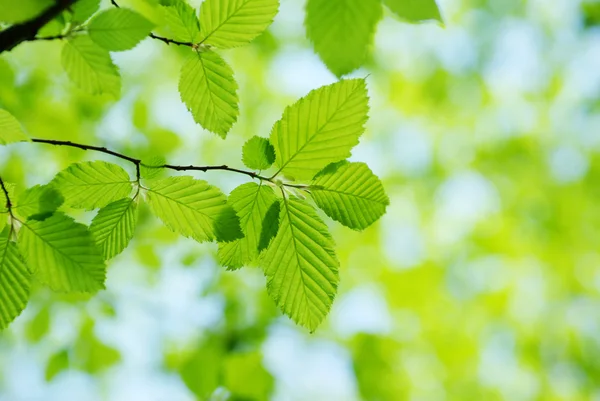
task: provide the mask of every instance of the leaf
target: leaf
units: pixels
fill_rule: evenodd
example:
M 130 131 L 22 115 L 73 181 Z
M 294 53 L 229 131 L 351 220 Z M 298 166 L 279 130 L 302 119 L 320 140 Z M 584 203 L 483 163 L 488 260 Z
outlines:
M 240 46 L 250 42 L 268 28 L 278 11 L 279 5 L 279 0 L 205 0 L 200 9 L 200 22 L 202 42 L 211 45 L 224 49 Z
M 80 208 L 88 210 L 103 207 L 112 202 L 129 196 L 132 190 L 132 185 L 131 180 L 127 172 L 117 165 L 101 161 L 74 163 L 66 169 L 57 174 L 51 183 L 62 193 L 65 199 L 65 204 L 74 208 Z
M 145 179 L 152 179 L 156 177 L 161 174 L 165 170 L 158 167 L 165 165 L 166 161 L 164 157 L 160 156 L 153 156 L 146 160 L 140 165 L 140 169 L 141 177 Z
M 386 208 L 389 204 L 389 200 L 379 179 L 374 175 L 366 164 L 343 161 L 328 166 L 316 176 L 310 187 L 310 192 L 316 204 L 330 217 L 348 227 L 358 230 L 365 229 L 380 218 L 385 212 Z
M 9 240 L 9 230 L 5 229 L 0 235 L 0 330 L 5 329 L 24 309 L 28 301 L 30 294 L 30 289 L 31 275 L 24 262 L 15 243 Z
M 221 264 L 231 269 L 236 269 L 254 261 L 259 257 L 261 242 L 267 242 L 276 234 L 278 219 L 278 205 L 277 198 L 271 187 L 250 182 L 242 185 L 233 190 L 229 197 L 228 202 L 235 211 L 240 219 L 240 224 L 244 237 L 233 242 L 219 243 L 218 259 Z M 275 214 L 268 212 L 277 204 Z
M 170 31 L 170 38 L 178 41 L 196 43 L 200 42 L 200 29 L 199 22 L 194 9 L 184 0 L 162 0 L 161 2 L 163 11 L 166 19 L 166 24 Z
M 102 251 L 105 260 L 111 259 L 121 253 L 127 246 L 133 237 L 136 224 L 137 224 L 137 205 L 135 201 L 129 198 L 125 198 L 112 203 L 101 209 L 91 223 L 90 230 L 95 239 L 98 246 Z
M 208 241 L 232 241 L 242 237 L 238 218 L 231 206 L 227 205 L 227 199 L 221 191 L 202 180 L 197 180 L 187 176 L 181 176 L 152 181 L 147 192 L 148 202 L 154 212 L 171 230 L 184 236 L 193 238 L 199 242 Z
M 125 8 L 114 8 L 102 12 L 94 17 L 88 24 L 88 32 L 91 39 L 99 45 L 104 48 L 111 51 L 120 51 L 132 49 L 142 40 L 148 36 L 154 26 L 154 24 L 136 12 Z
M 380 0 L 309 0 L 307 4 L 305 22 L 307 36 L 314 46 L 316 52 L 331 71 L 339 77 L 349 73 L 361 66 L 365 60 L 372 44 L 377 24 L 383 15 L 382 8 Z
M 214 51 L 195 52 L 182 67 L 179 85 L 179 90 L 182 100 L 191 112 L 196 122 L 206 129 L 219 135 L 224 138 L 237 120 L 239 112 L 238 107 L 237 84 L 234 78 L 232 68 Z
M 399 17 L 410 22 L 420 22 L 428 20 L 436 20 L 442 22 L 441 14 L 435 0 L 384 0 L 384 4 Z
M 113 63 L 108 51 L 98 46 L 91 40 L 89 36 L 81 35 L 68 40 L 63 47 L 61 58 L 62 64 L 69 77 L 78 87 L 84 91 L 94 95 L 106 93 L 116 97 L 120 96 L 121 84 L 118 68 Z
M 259 170 L 263 170 L 268 168 L 275 162 L 275 149 L 268 139 L 256 136 L 255 136 L 248 140 L 243 147 L 243 155 L 242 159 L 244 164 L 249 168 Z
M 45 380 L 48 382 L 61 372 L 68 369 L 69 363 L 69 359 L 68 350 L 64 349 L 50 356 L 47 363 L 45 371 Z
M 72 17 L 72 21 L 77 24 L 87 21 L 99 8 L 100 4 L 100 0 L 79 0 L 71 6 Z
M 24 141 L 29 141 L 28 137 L 25 133 L 21 125 L 15 117 L 7 111 L 3 109 L 0 109 L 0 145 L 6 145 L 12 143 Z
M 23 192 L 18 198 L 15 206 L 14 211 L 24 218 L 43 219 L 50 216 L 53 213 L 63 204 L 64 198 L 60 192 L 55 188 L 49 185 L 36 185 Z
M 279 231 L 261 258 L 261 262 L 267 278 L 267 286 L 269 293 L 283 312 L 296 322 L 314 331 L 330 310 L 336 292 L 339 279 L 338 272 L 339 263 L 334 251 L 334 244 L 326 226 L 310 205 L 297 199 L 282 200 Z
M 270 138 L 276 152 L 276 164 L 284 175 L 297 179 L 311 179 L 329 163 L 344 160 L 351 155 L 350 151 L 357 143 L 364 130 L 364 125 L 368 117 L 368 97 L 364 79 L 341 80 L 341 81 L 312 91 L 293 105 L 286 108 L 281 119 L 273 127 Z
M 77 223 L 71 218 L 61 213 L 55 213 L 53 216 L 43 221 L 29 221 L 24 223 L 19 233 L 19 247 L 28 264 L 39 281 L 47 285 L 55 291 L 68 292 L 94 292 L 104 288 L 106 270 L 102 256 L 86 226 Z

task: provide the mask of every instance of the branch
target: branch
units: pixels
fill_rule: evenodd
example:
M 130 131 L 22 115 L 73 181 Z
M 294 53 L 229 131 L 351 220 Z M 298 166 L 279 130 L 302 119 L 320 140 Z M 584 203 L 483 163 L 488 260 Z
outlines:
M 66 10 L 78 0 L 56 0 L 56 4 L 50 7 L 33 19 L 20 23 L 11 26 L 5 30 L 0 32 L 0 52 L 9 51 L 22 42 L 27 41 L 36 40 L 35 36 L 41 28 L 61 13 Z M 38 38 L 36 39 L 46 40 L 57 39 L 57 37 L 52 37 L 51 39 L 43 38 Z
M 12 205 L 7 188 L 6 188 L 4 183 L 1 177 L 0 178 L 0 186 L 6 198 L 6 204 L 5 206 L 10 214 L 12 215 L 11 209 L 12 207 Z

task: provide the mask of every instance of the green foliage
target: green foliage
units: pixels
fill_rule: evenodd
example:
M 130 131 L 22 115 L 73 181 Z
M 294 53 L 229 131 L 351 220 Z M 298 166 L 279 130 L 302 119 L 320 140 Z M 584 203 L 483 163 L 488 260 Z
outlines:
M 43 219 L 52 215 L 63 203 L 64 199 L 61 193 L 53 187 L 46 185 L 37 185 L 26 190 L 18 198 L 14 210 L 17 214 L 27 219 Z
M 30 289 L 31 275 L 24 262 L 15 243 L 9 240 L 9 229 L 5 228 L 0 235 L 0 330 L 6 328 L 24 309 L 29 299 Z
M 384 2 L 397 16 L 410 22 L 419 22 L 429 20 L 435 20 L 442 22 L 440 12 L 435 0 L 383 0 Z
M 84 22 L 88 20 L 99 8 L 100 4 L 100 0 L 78 0 L 71 8 L 71 21 L 76 24 Z
M 308 37 L 314 45 L 315 50 L 320 57 L 331 71 L 338 76 L 347 74 L 360 67 L 365 60 L 370 46 L 372 42 L 377 24 L 382 17 L 382 6 L 380 0 L 308 0 L 306 8 L 306 17 L 305 24 Z
M 346 159 L 351 155 L 350 151 L 358 143 L 359 137 L 363 134 L 368 111 L 368 99 L 366 85 L 364 79 L 351 79 L 342 81 L 314 90 L 294 104 L 286 108 L 281 119 L 273 127 L 270 138 L 277 155 L 275 164 L 279 167 L 279 172 L 295 179 L 310 179 L 328 164 Z
M 205 0 L 202 5 L 200 12 L 201 42 L 223 49 L 231 48 L 247 44 L 264 31 L 270 25 L 278 10 L 279 0 Z
M 275 162 L 275 149 L 268 139 L 256 136 L 255 136 L 248 140 L 243 147 L 242 160 L 245 166 L 251 169 L 262 170 L 269 168 Z
M 51 356 L 46 366 L 45 373 L 45 380 L 50 381 L 57 375 L 64 370 L 68 369 L 69 363 L 69 357 L 68 350 L 63 349 L 56 353 Z
M 153 27 L 152 23 L 139 14 L 131 10 L 123 8 L 111 9 L 98 14 L 89 22 L 88 29 L 90 38 L 97 44 L 106 49 L 112 51 L 119 51 L 128 50 L 134 47 L 143 39 L 148 35 Z
M 6 110 L 0 109 L 0 145 L 6 145 L 11 143 L 25 141 L 30 140 L 23 130 L 20 124 L 15 117 Z
M 268 291 L 282 311 L 298 323 L 314 331 L 330 310 L 336 292 L 339 279 L 338 272 L 339 263 L 334 251 L 334 243 L 325 224 L 310 205 L 298 199 L 292 198 L 282 200 L 279 230 L 260 261 L 265 270 Z
M 184 41 L 193 43 L 197 43 L 200 39 L 200 28 L 198 19 L 193 8 L 183 0 L 167 0 L 161 2 L 166 21 L 167 28 L 169 29 L 172 39 L 179 41 Z
M 238 107 L 237 84 L 234 79 L 231 67 L 216 53 L 212 51 L 194 52 L 182 67 L 179 88 L 182 100 L 192 113 L 195 120 L 206 129 L 219 135 L 224 138 L 237 120 L 239 112 Z
M 100 210 L 90 225 L 90 230 L 96 241 L 96 243 L 102 250 L 103 255 L 106 260 L 111 259 L 119 254 L 126 248 L 133 236 L 137 221 L 137 204 L 133 199 L 125 198 L 109 204 Z

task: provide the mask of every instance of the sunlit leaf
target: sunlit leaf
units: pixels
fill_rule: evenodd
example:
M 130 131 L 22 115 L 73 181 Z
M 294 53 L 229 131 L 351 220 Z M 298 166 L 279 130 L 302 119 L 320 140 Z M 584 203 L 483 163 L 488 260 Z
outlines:
M 0 145 L 6 145 L 11 143 L 25 141 L 29 141 L 28 137 L 23 130 L 22 126 L 15 117 L 6 110 L 0 109 Z
M 137 221 L 137 205 L 135 201 L 129 198 L 125 198 L 109 204 L 100 210 L 90 225 L 90 230 L 95 239 L 97 244 L 102 250 L 103 255 L 106 260 L 111 259 L 122 252 L 126 248 L 133 236 Z
M 242 159 L 244 164 L 249 168 L 257 170 L 263 170 L 268 168 L 275 162 L 275 149 L 268 139 L 256 136 L 247 141 L 243 147 L 243 155 Z
M 88 31 L 91 39 L 100 46 L 111 51 L 121 51 L 130 49 L 134 47 L 149 34 L 154 25 L 141 15 L 131 10 L 123 8 L 113 8 L 96 15 L 88 24 Z
M 170 32 L 169 38 L 183 42 L 197 43 L 200 39 L 200 29 L 199 22 L 194 9 L 184 0 L 161 0 L 162 7 L 166 20 L 166 24 Z
M 99 8 L 100 4 L 100 0 L 79 0 L 71 6 L 72 18 L 73 23 L 79 23 L 84 22 L 92 16 Z
M 58 209 L 64 203 L 64 198 L 60 192 L 55 188 L 49 185 L 36 185 L 23 192 L 17 199 L 14 211 L 19 215 L 25 218 L 41 219 L 48 217 Z
M 429 20 L 437 20 L 441 22 L 442 20 L 438 6 L 435 0 L 383 0 L 384 2 L 397 16 L 410 22 L 419 22 Z
M 9 240 L 9 230 L 7 227 L 0 235 L 0 330 L 6 328 L 24 309 L 29 299 L 31 275 L 20 254 L 17 245 Z

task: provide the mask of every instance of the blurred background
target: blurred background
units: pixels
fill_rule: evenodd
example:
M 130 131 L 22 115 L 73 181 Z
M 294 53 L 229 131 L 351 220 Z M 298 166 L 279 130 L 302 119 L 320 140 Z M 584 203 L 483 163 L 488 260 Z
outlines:
M 217 244 L 199 244 L 171 233 L 142 207 L 136 236 L 129 248 L 109 265 L 107 288 L 93 297 L 65 296 L 38 287 L 25 311 L 0 337 L 0 401 L 61 401 L 326 400 L 330 401 L 547 400 L 600 400 L 600 25 L 600 3 L 575 0 L 438 0 L 445 24 L 408 25 L 388 13 L 379 25 L 370 59 L 354 76 L 367 77 L 371 101 L 370 122 L 351 159 L 365 161 L 383 179 L 392 204 L 381 221 L 361 234 L 331 223 L 341 264 L 341 285 L 333 309 L 324 324 L 313 335 L 281 315 L 268 296 L 261 271 L 252 267 L 229 273 L 215 263 Z M 140 158 L 162 155 L 175 164 L 224 164 L 241 167 L 241 144 L 253 135 L 267 136 L 285 106 L 315 88 L 337 80 L 313 52 L 305 36 L 303 0 L 282 0 L 281 10 L 270 30 L 249 46 L 221 53 L 232 63 L 239 86 L 241 117 L 225 141 L 197 126 L 178 97 L 178 71 L 189 50 L 147 39 L 131 51 L 113 54 L 124 79 L 121 99 L 86 96 L 69 82 L 60 65 L 61 42 L 25 43 L 0 58 L 0 105 L 15 114 L 32 136 L 70 140 L 110 147 Z M 51 180 L 55 173 L 75 161 L 101 159 L 105 156 L 32 143 L 0 148 L 0 170 L 4 179 L 22 188 Z M 220 186 L 226 193 L 246 180 L 242 176 L 213 172 L 195 175 Z M 120 2 L 153 17 L 144 0 Z M 79 221 L 89 222 L 93 215 L 77 214 Z

